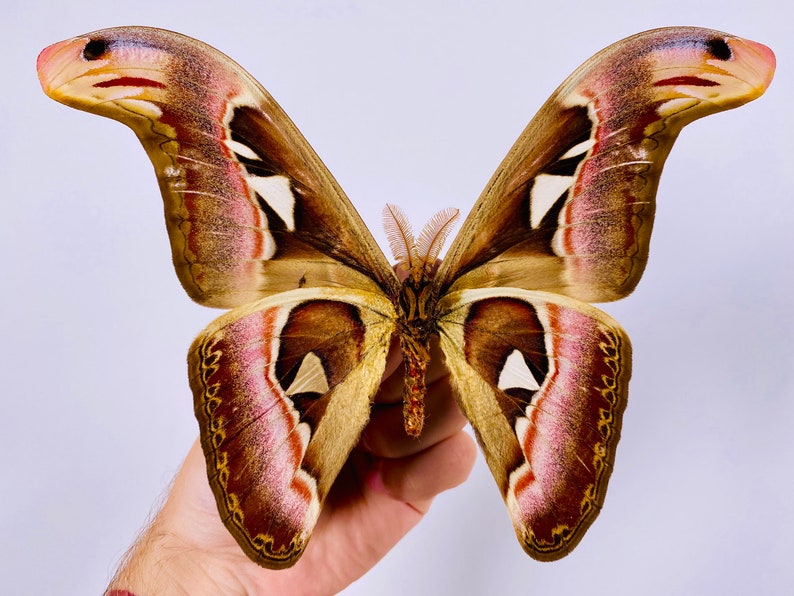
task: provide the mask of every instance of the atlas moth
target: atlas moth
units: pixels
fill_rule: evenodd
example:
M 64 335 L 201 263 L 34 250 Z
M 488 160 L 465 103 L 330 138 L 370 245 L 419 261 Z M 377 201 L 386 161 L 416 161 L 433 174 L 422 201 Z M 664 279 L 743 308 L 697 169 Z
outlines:
M 631 352 L 629 338 L 616 321 L 588 303 L 617 300 L 631 293 L 647 262 L 658 180 L 666 157 L 682 126 L 698 118 L 759 98 L 771 82 L 776 59 L 766 46 L 715 31 L 688 27 L 654 29 L 617 42 L 584 63 L 552 95 L 518 139 L 487 185 L 441 263 L 435 262 L 457 212 L 443 210 L 415 240 L 403 214 L 391 205 L 385 212 L 389 241 L 407 276 L 401 282 L 347 197 L 289 118 L 262 87 L 236 63 L 208 45 L 177 33 L 145 27 L 120 27 L 91 33 L 49 46 L 38 57 L 39 78 L 46 94 L 67 105 L 119 120 L 135 131 L 153 164 L 160 185 L 175 269 L 185 291 L 199 304 L 229 309 L 197 336 L 188 354 L 189 376 L 210 483 L 225 525 L 251 559 L 267 568 L 291 567 L 303 552 L 329 490 L 368 421 L 392 339 L 398 337 L 405 365 L 404 424 L 409 435 L 420 436 L 430 342 L 438 339 L 461 412 L 468 418 L 505 502 L 521 546 L 535 559 L 547 561 L 565 557 L 579 542 L 603 506 L 627 399 Z

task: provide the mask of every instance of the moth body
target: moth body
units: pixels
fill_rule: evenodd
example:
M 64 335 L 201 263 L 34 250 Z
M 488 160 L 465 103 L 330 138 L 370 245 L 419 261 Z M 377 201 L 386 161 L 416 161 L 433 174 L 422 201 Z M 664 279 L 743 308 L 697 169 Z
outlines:
M 458 216 L 458 209 L 445 209 L 433 216 L 423 229 L 417 242 L 405 214 L 395 205 L 387 205 L 383 211 L 384 227 L 395 259 L 403 274 L 399 291 L 394 301 L 397 314 L 396 334 L 403 357 L 404 367 L 404 385 L 403 410 L 405 431 L 410 436 L 418 438 L 421 434 L 424 422 L 424 400 L 426 393 L 426 375 L 430 357 L 430 342 L 437 333 L 436 314 L 438 294 L 434 286 L 434 274 L 437 269 L 437 258 L 450 231 Z

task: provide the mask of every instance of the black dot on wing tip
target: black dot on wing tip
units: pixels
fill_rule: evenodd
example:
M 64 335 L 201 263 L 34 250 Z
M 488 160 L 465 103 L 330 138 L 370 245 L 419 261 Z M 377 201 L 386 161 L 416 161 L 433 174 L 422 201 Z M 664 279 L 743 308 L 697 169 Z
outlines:
M 733 54 L 729 44 L 724 38 L 712 38 L 707 43 L 707 47 L 709 52 L 713 57 L 723 61 L 730 60 L 733 56 Z
M 99 39 L 93 39 L 87 43 L 83 50 L 82 55 L 85 60 L 92 61 L 100 58 L 108 51 L 108 45 L 106 41 Z

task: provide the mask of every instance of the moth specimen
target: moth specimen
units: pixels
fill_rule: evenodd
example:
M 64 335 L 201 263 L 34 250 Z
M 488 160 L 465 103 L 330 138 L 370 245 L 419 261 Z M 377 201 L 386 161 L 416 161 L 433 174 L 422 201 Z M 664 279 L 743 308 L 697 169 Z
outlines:
M 121 121 L 135 131 L 153 164 L 165 205 L 165 215 L 177 276 L 190 297 L 203 305 L 230 309 L 202 331 L 189 350 L 189 374 L 210 481 L 223 521 L 250 558 L 268 568 L 292 566 L 306 546 L 326 496 L 367 422 L 393 337 L 398 338 L 405 365 L 404 421 L 406 433 L 420 435 L 430 343 L 438 339 L 460 407 L 473 427 L 525 551 L 538 560 L 555 560 L 571 552 L 603 505 L 627 398 L 631 350 L 627 335 L 613 319 L 588 303 L 620 299 L 635 289 L 647 261 L 658 181 L 668 151 L 683 126 L 699 117 L 741 105 L 761 95 L 773 77 L 775 57 L 765 46 L 715 31 L 682 27 L 648 31 L 618 42 L 589 59 L 557 89 L 526 128 L 491 179 L 439 265 L 436 260 L 456 212 L 442 210 L 415 239 L 399 210 L 387 207 L 388 237 L 406 279 L 400 280 L 346 196 L 292 122 L 270 96 L 242 67 L 206 44 L 172 32 L 144 27 L 120 27 L 83 35 L 45 48 L 37 63 L 44 92 L 62 103 Z

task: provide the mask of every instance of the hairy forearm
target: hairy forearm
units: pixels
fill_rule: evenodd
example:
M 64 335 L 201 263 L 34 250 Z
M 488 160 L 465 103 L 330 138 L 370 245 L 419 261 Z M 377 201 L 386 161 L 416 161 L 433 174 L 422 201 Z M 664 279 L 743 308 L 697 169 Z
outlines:
M 157 518 L 129 551 L 107 590 L 106 596 L 136 596 L 182 594 L 198 595 L 207 594 L 245 594 L 246 590 L 217 558 L 189 544 L 181 537 L 167 529 L 167 508 Z

